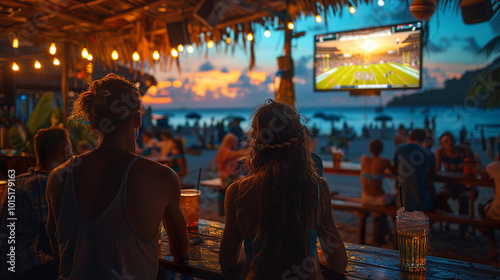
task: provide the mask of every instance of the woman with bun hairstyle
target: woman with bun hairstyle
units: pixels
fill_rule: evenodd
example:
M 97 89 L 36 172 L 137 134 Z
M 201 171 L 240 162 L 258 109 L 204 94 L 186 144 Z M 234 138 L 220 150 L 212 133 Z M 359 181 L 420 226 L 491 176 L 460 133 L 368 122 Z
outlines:
M 171 254 L 176 261 L 186 259 L 188 248 L 188 239 L 185 220 L 179 206 L 180 194 L 180 185 L 178 177 L 172 169 L 141 157 L 135 154 L 135 145 L 141 121 L 141 103 L 139 91 L 131 82 L 115 74 L 109 74 L 103 78 L 92 82 L 88 90 L 78 95 L 71 117 L 88 123 L 92 132 L 99 136 L 99 143 L 96 148 L 86 154 L 74 157 L 51 172 L 48 180 L 47 197 L 49 208 L 47 228 L 54 255 L 59 261 L 59 279 L 112 279 L 117 274 L 123 277 L 133 277 L 137 279 L 156 279 L 158 268 L 158 228 L 162 221 L 168 234 Z

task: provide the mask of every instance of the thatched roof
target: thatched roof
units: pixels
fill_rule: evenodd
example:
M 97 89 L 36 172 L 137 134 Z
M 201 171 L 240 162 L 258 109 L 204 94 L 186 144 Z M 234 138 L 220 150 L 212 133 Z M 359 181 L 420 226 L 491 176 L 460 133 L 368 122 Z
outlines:
M 154 51 L 158 50 L 161 55 L 159 63 L 166 68 L 176 59 L 171 59 L 170 53 L 172 48 L 168 39 L 166 24 L 186 20 L 192 44 L 198 46 L 200 50 L 205 49 L 207 40 L 213 40 L 216 46 L 220 44 L 226 45 L 225 39 L 230 36 L 231 42 L 226 48 L 234 48 L 235 44 L 243 44 L 244 49 L 249 49 L 251 53 L 250 67 L 253 66 L 253 42 L 245 40 L 246 34 L 251 32 L 256 25 L 262 25 L 274 29 L 282 28 L 283 23 L 287 21 L 295 21 L 299 16 L 320 14 L 326 22 L 326 12 L 340 13 L 352 4 L 373 2 L 370 0 L 321 0 L 317 1 L 305 0 L 274 1 L 264 0 L 188 0 L 184 1 L 172 0 L 49 0 L 45 1 L 33 0 L 1 0 L 0 5 L 0 55 L 0 60 L 18 60 L 20 55 L 37 56 L 43 55 L 50 56 L 48 50 L 51 43 L 55 42 L 58 48 L 57 56 L 61 56 L 60 52 L 63 42 L 67 42 L 65 53 L 69 55 L 70 67 L 77 65 L 82 58 L 80 54 L 83 47 L 87 48 L 94 58 L 100 60 L 104 68 L 110 69 L 116 66 L 111 57 L 111 52 L 117 49 L 121 64 L 143 70 L 147 64 L 158 63 L 151 58 Z M 218 21 L 213 28 L 194 14 L 198 8 L 207 1 L 217 6 Z M 19 39 L 20 47 L 16 50 L 12 48 L 12 40 L 15 35 Z M 132 54 L 136 50 L 142 59 L 138 62 L 132 61 Z

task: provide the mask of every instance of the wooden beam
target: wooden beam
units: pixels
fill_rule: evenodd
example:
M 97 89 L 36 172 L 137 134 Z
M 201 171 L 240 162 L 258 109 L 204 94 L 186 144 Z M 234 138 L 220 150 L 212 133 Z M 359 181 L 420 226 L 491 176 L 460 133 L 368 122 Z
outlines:
M 137 13 L 150 9 L 150 8 L 164 3 L 166 4 L 168 2 L 165 0 L 158 0 L 158 1 L 151 3 L 148 4 L 141 7 L 131 9 L 127 11 L 111 16 L 106 18 L 101 21 L 101 24 L 106 25 L 117 20 L 121 19 L 134 14 Z
M 65 10 L 66 13 L 70 11 L 84 7 L 87 7 L 100 4 L 109 0 L 96 0 L 87 3 L 83 3 L 75 5 L 72 6 Z

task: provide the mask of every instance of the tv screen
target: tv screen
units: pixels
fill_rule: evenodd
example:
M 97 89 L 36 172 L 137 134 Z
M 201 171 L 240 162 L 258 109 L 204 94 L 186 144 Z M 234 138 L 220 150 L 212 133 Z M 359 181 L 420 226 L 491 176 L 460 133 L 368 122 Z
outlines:
M 422 22 L 412 22 L 410 23 L 325 34 L 315 36 L 314 75 L 315 83 L 314 90 L 319 91 L 351 91 L 373 89 L 417 89 L 421 87 L 422 47 Z

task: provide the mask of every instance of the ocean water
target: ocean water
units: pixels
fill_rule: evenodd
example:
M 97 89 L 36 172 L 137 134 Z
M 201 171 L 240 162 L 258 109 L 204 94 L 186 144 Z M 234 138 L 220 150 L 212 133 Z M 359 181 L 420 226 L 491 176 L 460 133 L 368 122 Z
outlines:
M 471 108 L 457 106 L 453 107 L 385 107 L 382 113 L 375 112 L 375 107 L 336 107 L 314 108 L 298 108 L 299 112 L 304 116 L 308 126 L 311 127 L 315 126 L 320 129 L 320 134 L 329 134 L 331 127 L 330 121 L 326 121 L 318 118 L 313 118 L 314 114 L 321 112 L 327 115 L 337 115 L 341 117 L 340 121 L 334 122 L 335 129 L 342 129 L 344 122 L 355 130 L 359 136 L 364 125 L 369 126 L 370 124 L 380 127 L 381 123 L 376 121 L 375 118 L 380 115 L 386 115 L 392 117 L 393 121 L 387 122 L 386 126 L 397 128 L 401 123 L 408 129 L 413 122 L 413 128 L 424 128 L 424 117 L 435 117 L 436 123 L 436 134 L 437 136 L 446 131 L 451 131 L 457 138 L 461 129 L 465 126 L 469 138 L 472 131 L 474 139 L 480 138 L 480 130 L 474 127 L 478 124 L 495 124 L 500 125 L 500 109 L 484 111 L 482 108 Z M 252 108 L 226 108 L 222 109 L 171 109 L 163 110 L 157 109 L 153 110 L 154 114 L 159 115 L 170 114 L 169 124 L 175 127 L 179 125 L 185 125 L 187 120 L 190 126 L 193 126 L 195 120 L 191 119 L 186 119 L 186 115 L 192 112 L 195 112 L 201 115 L 200 123 L 201 127 L 205 123 L 209 124 L 211 120 L 220 121 L 229 116 L 239 116 L 245 119 L 241 124 L 242 128 L 245 130 L 249 128 Z M 494 129 L 485 129 L 484 137 L 496 137 L 500 135 L 500 128 Z

